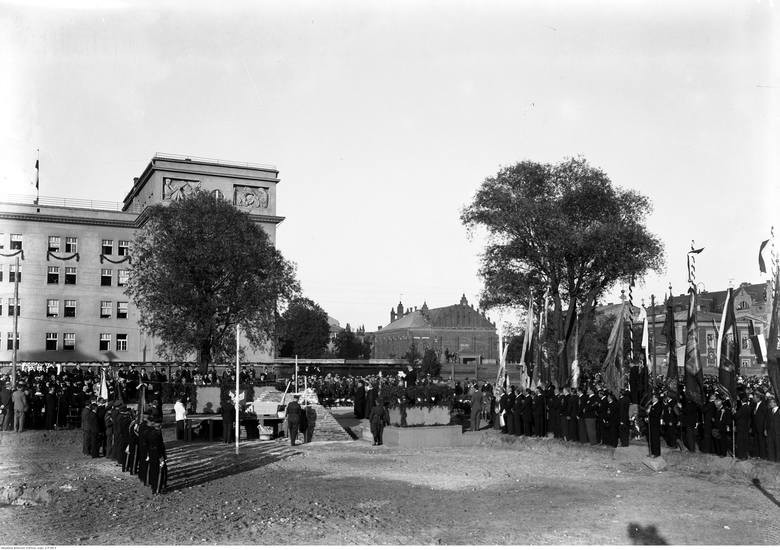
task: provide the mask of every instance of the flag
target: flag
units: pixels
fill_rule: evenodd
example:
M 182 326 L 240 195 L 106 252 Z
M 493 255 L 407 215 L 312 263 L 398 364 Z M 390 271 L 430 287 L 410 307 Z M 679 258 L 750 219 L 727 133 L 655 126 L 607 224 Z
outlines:
M 675 380 L 675 386 L 679 378 L 677 359 L 676 340 L 676 332 L 674 319 L 673 302 L 671 295 L 666 305 L 667 307 L 666 318 L 663 329 L 663 335 L 666 337 L 668 349 L 668 360 L 667 379 Z
M 750 340 L 756 360 L 757 364 L 765 364 L 767 356 L 765 342 L 761 336 L 756 333 L 754 323 L 752 320 L 748 320 L 748 336 Z
M 646 308 L 642 307 L 640 311 L 640 315 L 639 320 L 643 321 L 641 346 L 644 350 L 645 366 L 650 365 L 649 344 L 649 332 L 648 317 Z
M 574 359 L 571 366 L 571 387 L 577 387 L 578 385 L 580 370 L 579 368 L 578 357 L 579 326 L 576 309 L 575 312 L 575 325 L 574 348 Z
M 689 291 L 689 305 L 687 323 L 687 331 L 685 351 L 685 389 L 686 397 L 700 406 L 703 405 L 703 374 L 700 362 L 698 340 L 698 331 L 696 315 L 696 296 L 695 289 L 691 288 Z
M 717 357 L 719 383 L 727 389 L 733 405 L 736 395 L 736 379 L 738 371 L 739 339 L 734 310 L 734 298 L 733 291 L 729 287 L 721 319 L 720 328 L 718 332 Z
M 780 294 L 780 268 L 775 274 L 775 281 L 773 291 L 772 307 L 769 327 L 766 345 L 767 348 L 765 356 L 769 364 L 772 364 L 778 356 L 778 318 L 780 314 L 778 299 L 778 294 Z
M 624 326 L 626 315 L 626 306 L 625 302 L 622 306 L 611 331 L 608 341 L 608 345 L 607 356 L 603 364 L 602 369 L 605 382 L 607 386 L 615 395 L 619 394 L 622 384 L 622 378 L 624 335 Z
M 761 243 L 758 256 L 759 268 L 760 272 L 764 275 L 767 271 L 765 262 L 763 258 L 763 251 L 766 245 L 769 243 L 770 239 L 767 239 Z
M 531 340 L 533 333 L 533 320 L 534 316 L 533 307 L 532 294 L 529 297 L 529 303 L 527 311 L 527 323 L 522 345 L 521 358 L 521 365 L 526 366 L 527 368 L 526 355 L 531 346 Z
M 100 386 L 99 393 L 99 397 L 100 397 L 106 400 L 108 399 L 108 390 L 105 372 L 104 367 L 101 371 Z
M 36 177 L 35 184 L 36 192 L 39 191 L 39 159 L 36 159 L 35 167 L 36 173 Z
M 776 361 L 768 363 L 767 367 L 769 379 L 776 399 L 780 399 L 780 357 L 776 357 Z

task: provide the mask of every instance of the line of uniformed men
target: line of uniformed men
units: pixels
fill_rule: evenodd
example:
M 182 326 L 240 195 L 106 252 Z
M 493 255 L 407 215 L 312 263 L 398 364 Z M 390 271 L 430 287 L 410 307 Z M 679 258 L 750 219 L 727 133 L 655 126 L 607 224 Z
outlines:
M 135 414 L 119 401 L 113 402 L 109 408 L 102 399 L 85 406 L 82 412 L 83 452 L 94 458 L 103 457 L 116 461 L 123 471 L 138 476 L 140 481 L 151 488 L 153 494 L 164 492 L 167 482 L 166 450 L 161 431 L 162 418 L 149 410 L 142 417 L 140 422 L 136 421 Z

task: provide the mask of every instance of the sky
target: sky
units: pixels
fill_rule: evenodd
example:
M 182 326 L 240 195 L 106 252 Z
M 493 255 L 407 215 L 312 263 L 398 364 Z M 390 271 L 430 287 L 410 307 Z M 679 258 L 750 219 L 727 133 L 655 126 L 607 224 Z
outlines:
M 286 218 L 277 231 L 277 246 L 297 267 L 304 293 L 342 323 L 373 330 L 387 324 L 394 305 L 440 307 L 457 303 L 462 295 L 477 304 L 482 285 L 477 273 L 485 235 L 467 233 L 459 216 L 486 177 L 521 160 L 555 163 L 578 154 L 605 171 L 616 186 L 640 191 L 653 201 L 647 225 L 666 245 L 666 271 L 648 276 L 634 291 L 635 301 L 661 299 L 671 283 L 677 295 L 687 290 L 686 253 L 692 242 L 705 249 L 697 259 L 697 280 L 709 291 L 766 279 L 758 271 L 757 250 L 774 225 L 779 238 L 780 69 L 777 6 L 770 1 L 544 1 L 355 1 L 215 2 L 92 0 L 0 0 L 0 194 L 33 194 L 34 163 L 40 155 L 40 195 L 120 201 L 156 152 L 272 164 L 280 170 L 276 213 Z M 604 300 L 617 300 L 621 288 L 615 287 Z

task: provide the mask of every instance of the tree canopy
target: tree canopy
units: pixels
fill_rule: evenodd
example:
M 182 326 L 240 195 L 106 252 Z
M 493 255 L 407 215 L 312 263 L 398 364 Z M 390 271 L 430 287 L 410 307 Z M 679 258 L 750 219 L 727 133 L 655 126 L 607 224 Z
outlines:
M 484 228 L 488 236 L 480 270 L 484 285 L 481 300 L 481 307 L 510 306 L 525 307 L 532 292 L 537 312 L 544 302 L 543 295 L 548 292 L 551 310 L 547 330 L 541 340 L 547 344 L 547 354 L 557 358 L 556 380 L 562 385 L 568 378 L 568 347 L 573 331 L 577 310 L 582 312 L 581 323 L 592 316 L 598 299 L 618 282 L 633 277 L 640 279 L 650 270 L 660 269 L 663 265 L 663 244 L 644 225 L 651 208 L 650 200 L 640 193 L 615 186 L 603 170 L 590 166 L 584 158 L 569 158 L 556 165 L 525 161 L 500 169 L 496 175 L 486 178 L 470 204 L 462 209 L 461 220 L 468 229 Z
M 369 359 L 371 354 L 371 347 L 370 343 L 358 337 L 352 330 L 348 323 L 345 328 L 337 333 L 334 344 L 337 357 L 343 359 Z
M 277 251 L 264 230 L 228 202 L 201 191 L 167 205 L 156 205 L 150 208 L 148 219 L 133 243 L 133 261 L 127 292 L 139 309 L 141 328 L 161 339 L 160 351 L 166 355 L 179 357 L 198 352 L 202 369 L 214 358 L 223 358 L 232 354 L 236 323 L 240 323 L 242 334 L 256 349 L 272 343 L 276 308 L 292 298 L 299 292 L 293 266 Z
M 279 336 L 279 353 L 280 357 L 321 358 L 326 349 L 330 338 L 330 330 L 327 313 L 315 302 L 305 297 L 300 297 L 291 301 L 285 312 L 280 316 L 277 328 L 277 332 Z

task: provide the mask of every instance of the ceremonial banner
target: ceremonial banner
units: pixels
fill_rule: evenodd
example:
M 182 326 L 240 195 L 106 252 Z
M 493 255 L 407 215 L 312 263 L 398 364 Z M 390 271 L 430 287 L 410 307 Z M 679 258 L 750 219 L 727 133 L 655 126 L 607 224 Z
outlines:
M 687 331 L 685 353 L 685 392 L 687 397 L 700 406 L 703 405 L 703 374 L 700 362 L 698 340 L 698 329 L 696 315 L 696 297 L 695 288 L 690 288 L 689 293 L 690 299 L 689 304 L 687 324 Z
M 105 371 L 104 367 L 101 371 L 100 386 L 99 393 L 99 397 L 108 400 L 108 390 Z
M 728 391 L 733 400 L 736 396 L 736 379 L 738 371 L 739 339 L 734 310 L 734 297 L 732 289 L 730 287 L 727 291 L 727 296 L 718 333 L 718 343 L 717 347 L 719 375 L 719 383 L 725 387 Z
M 608 340 L 608 347 L 607 356 L 602 367 L 605 382 L 608 388 L 617 396 L 621 390 L 622 380 L 623 353 L 624 325 L 626 314 L 626 304 L 624 303 L 616 319 Z
M 676 334 L 672 298 L 670 295 L 667 306 L 666 318 L 663 329 L 663 335 L 666 337 L 668 349 L 668 362 L 667 379 L 674 380 L 676 384 L 679 379 L 677 356 L 677 351 Z
M 772 389 L 776 399 L 780 400 L 780 357 L 777 357 L 775 360 L 767 364 L 768 375 L 771 383 Z

